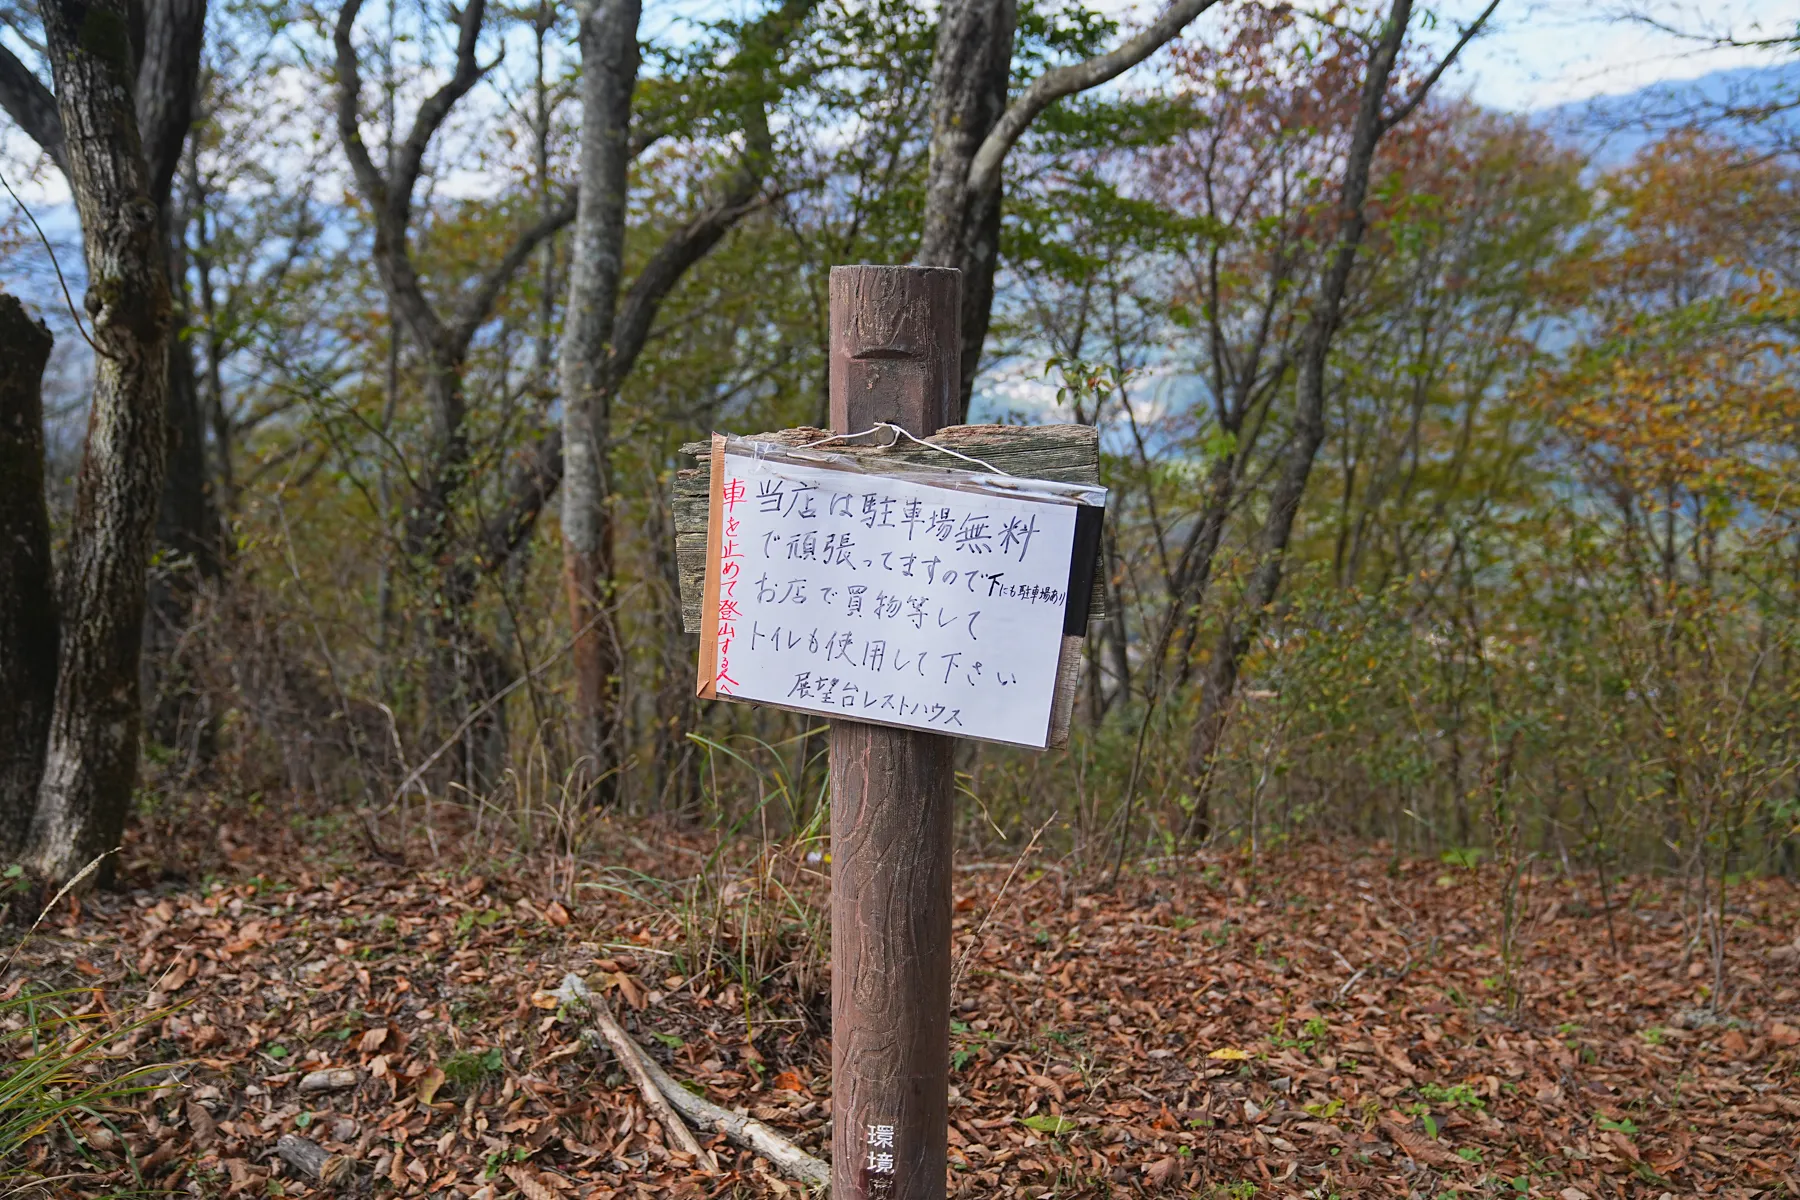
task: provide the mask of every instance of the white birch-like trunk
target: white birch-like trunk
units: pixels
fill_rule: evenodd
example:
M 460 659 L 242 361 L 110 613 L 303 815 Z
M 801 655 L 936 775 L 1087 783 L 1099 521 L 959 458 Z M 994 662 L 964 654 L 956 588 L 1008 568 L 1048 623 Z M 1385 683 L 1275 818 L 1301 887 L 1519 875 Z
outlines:
M 577 682 L 576 743 L 585 765 L 579 775 L 604 800 L 616 793 L 617 770 L 621 755 L 618 702 L 622 661 L 612 614 L 612 536 L 609 509 L 609 451 L 614 325 L 624 253 L 631 102 L 639 65 L 637 29 L 641 11 L 639 0 L 584 0 L 578 10 L 582 65 L 579 87 L 582 115 L 579 198 L 570 250 L 568 299 L 560 358 L 560 379 L 563 404 L 563 469 L 561 507 L 565 583 L 574 643 L 572 655 Z

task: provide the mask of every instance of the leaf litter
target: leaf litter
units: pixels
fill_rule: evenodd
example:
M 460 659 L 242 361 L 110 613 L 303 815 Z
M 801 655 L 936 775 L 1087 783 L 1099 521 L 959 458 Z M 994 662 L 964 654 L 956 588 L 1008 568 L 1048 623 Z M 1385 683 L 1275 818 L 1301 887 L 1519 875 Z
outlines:
M 1599 914 L 1577 880 L 1541 880 L 1525 895 L 1513 972 L 1520 1000 L 1508 1013 L 1493 883 L 1481 870 L 1395 862 L 1377 847 L 1300 847 L 1248 874 L 1236 857 L 1196 855 L 1144 865 L 1111 888 L 1039 859 L 1006 886 L 1009 863 L 957 872 L 954 953 L 965 966 L 952 1001 L 951 1194 L 958 1196 L 1347 1196 L 1800 1196 L 1800 889 L 1782 880 L 1748 880 L 1732 890 L 1723 999 L 1670 881 L 1628 880 L 1629 903 Z M 81 1010 L 127 1024 L 134 1013 L 165 1011 L 106 1051 L 116 1063 L 169 1062 L 150 1088 L 35 1139 L 15 1168 L 64 1177 L 59 1194 L 100 1197 L 135 1189 L 208 1197 L 337 1194 L 275 1154 L 284 1134 L 350 1162 L 355 1194 L 537 1200 L 801 1195 L 746 1151 L 703 1136 L 719 1172 L 674 1149 L 608 1051 L 589 1045 L 551 993 L 566 970 L 611 996 L 624 1026 L 671 1074 L 714 1101 L 768 1123 L 813 1155 L 830 1156 L 828 1005 L 800 971 L 749 971 L 741 930 L 721 929 L 711 962 L 691 963 L 693 926 L 662 892 L 604 885 L 551 896 L 528 863 L 482 872 L 307 861 L 291 850 L 236 857 L 234 877 L 201 887 L 148 889 L 65 904 L 18 956 L 3 989 L 80 989 Z M 633 872 L 666 867 L 640 838 Z M 29 1043 L 16 1015 L 4 1051 L 15 1058 Z M 823 903 L 824 879 L 813 870 L 808 903 Z M 684 836 L 658 829 L 647 834 L 665 850 Z

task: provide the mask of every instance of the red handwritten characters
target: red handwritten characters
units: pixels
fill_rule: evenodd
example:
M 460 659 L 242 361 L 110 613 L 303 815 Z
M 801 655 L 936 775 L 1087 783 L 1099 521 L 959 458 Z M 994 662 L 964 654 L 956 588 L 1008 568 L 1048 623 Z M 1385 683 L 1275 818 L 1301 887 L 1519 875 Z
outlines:
M 725 518 L 720 546 L 718 632 L 718 665 L 714 685 L 717 692 L 731 696 L 739 683 L 730 675 L 730 648 L 735 639 L 740 612 L 735 595 L 742 568 L 742 555 L 738 540 L 741 524 L 734 511 L 747 495 L 742 479 L 730 478 L 723 483 L 721 495 Z

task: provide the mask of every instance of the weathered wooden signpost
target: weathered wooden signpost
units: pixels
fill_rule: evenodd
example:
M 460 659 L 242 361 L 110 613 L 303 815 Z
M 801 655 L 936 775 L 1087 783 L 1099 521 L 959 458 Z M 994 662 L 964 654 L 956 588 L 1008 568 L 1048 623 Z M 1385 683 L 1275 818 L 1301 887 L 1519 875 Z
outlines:
M 953 827 L 953 741 L 946 736 L 840 719 L 831 725 L 829 758 L 832 838 L 833 1196 L 926 1199 L 944 1196 L 946 1175 Z M 830 278 L 830 417 L 835 432 L 848 434 L 890 421 L 920 439 L 955 421 L 960 397 L 960 272 L 943 268 L 834 268 Z
M 830 412 L 835 435 L 801 429 L 695 446 L 708 462 L 677 480 L 676 520 L 689 627 L 700 633 L 699 693 L 829 715 L 832 814 L 833 1194 L 835 1200 L 935 1200 L 946 1193 L 954 737 L 1041 747 L 1063 742 L 1079 674 L 1104 492 L 1098 488 L 1096 434 L 1083 427 L 958 426 L 923 444 L 954 420 L 959 397 L 959 272 L 941 268 L 857 266 L 833 268 L 830 284 Z

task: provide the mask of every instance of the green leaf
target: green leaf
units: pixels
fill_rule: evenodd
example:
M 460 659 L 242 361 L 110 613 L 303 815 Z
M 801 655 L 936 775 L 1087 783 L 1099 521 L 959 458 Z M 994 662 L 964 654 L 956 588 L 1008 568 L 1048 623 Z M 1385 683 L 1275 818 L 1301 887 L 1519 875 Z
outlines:
M 1020 1123 L 1036 1131 L 1056 1136 L 1073 1131 L 1076 1127 L 1075 1122 L 1064 1117 L 1051 1114 L 1040 1114 L 1021 1119 Z

